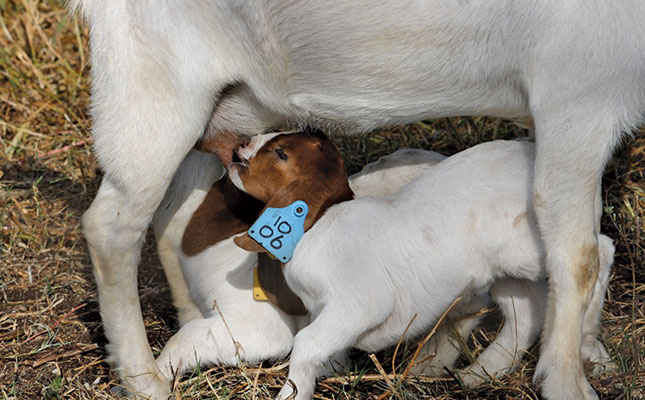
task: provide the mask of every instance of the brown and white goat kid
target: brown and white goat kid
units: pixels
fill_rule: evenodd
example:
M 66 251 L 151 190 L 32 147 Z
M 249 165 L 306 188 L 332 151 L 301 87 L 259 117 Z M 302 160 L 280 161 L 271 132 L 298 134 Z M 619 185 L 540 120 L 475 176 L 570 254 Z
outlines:
M 275 208 L 284 207 L 298 200 L 306 201 L 309 211 L 304 222 L 305 231 L 284 271 L 287 284 L 301 299 L 312 315 L 312 322 L 295 335 L 288 378 L 296 384 L 298 400 L 312 398 L 319 369 L 334 355 L 351 347 L 376 351 L 395 344 L 403 334 L 409 321 L 417 315 L 408 332 L 411 338 L 425 333 L 456 298 L 491 290 L 507 320 L 522 319 L 518 324 L 505 326 L 505 331 L 462 375 L 467 383 L 476 383 L 487 373 L 502 372 L 516 364 L 518 356 L 532 344 L 541 328 L 546 291 L 543 244 L 540 240 L 532 203 L 532 187 L 535 146 L 530 143 L 498 141 L 479 145 L 444 160 L 390 196 L 353 198 L 339 152 L 331 142 L 321 137 L 272 134 L 253 138 L 250 144 L 237 150 L 242 162 L 229 165 L 231 181 L 240 189 Z M 588 358 L 606 353 L 596 338 L 601 305 L 613 256 L 613 244 L 607 236 L 600 235 L 601 278 L 596 282 L 593 304 L 587 311 L 585 322 L 592 340 L 583 357 Z M 266 250 L 247 234 L 235 238 L 235 243 L 249 251 L 262 252 Z M 292 398 L 293 387 L 287 384 L 278 395 L 280 399 Z M 515 337 L 510 331 L 519 329 Z
M 161 372 L 168 382 L 172 382 L 175 376 L 199 365 L 237 365 L 241 362 L 258 362 L 264 360 L 286 358 L 292 347 L 293 337 L 299 328 L 309 322 L 309 316 L 295 316 L 269 302 L 255 300 L 253 296 L 253 268 L 258 265 L 258 255 L 241 250 L 233 242 L 233 236 L 245 232 L 258 216 L 264 205 L 233 186 L 228 177 L 215 175 L 217 163 L 211 155 L 194 152 L 183 162 L 189 165 L 186 169 L 201 172 L 181 177 L 178 183 L 191 187 L 182 189 L 189 195 L 177 210 L 170 204 L 163 204 L 156 216 L 155 232 L 159 240 L 159 252 L 178 312 L 181 328 L 167 343 L 156 361 Z M 380 159 L 349 179 L 349 184 L 357 196 L 384 196 L 392 193 L 445 157 L 430 151 L 403 149 Z M 428 351 L 438 355 L 424 366 L 433 371 L 442 371 L 444 366 L 450 367 L 460 352 L 450 342 L 447 334 L 442 333 L 436 341 L 428 346 Z M 218 142 L 208 144 L 226 164 L 231 162 L 231 155 L 239 138 L 223 137 Z M 454 312 L 463 314 L 472 312 L 487 304 L 485 297 L 465 304 Z M 458 329 L 464 337 L 477 323 L 477 318 L 458 321 Z M 231 334 L 239 346 L 234 344 Z

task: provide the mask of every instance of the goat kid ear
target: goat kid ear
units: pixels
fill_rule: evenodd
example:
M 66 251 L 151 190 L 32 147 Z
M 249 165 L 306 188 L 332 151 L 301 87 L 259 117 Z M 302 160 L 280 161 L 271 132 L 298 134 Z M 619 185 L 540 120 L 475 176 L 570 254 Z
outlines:
M 293 183 L 281 188 L 270 200 L 259 215 L 262 215 L 269 207 L 274 208 L 282 208 L 287 206 L 298 200 L 302 200 L 306 202 L 309 209 L 304 225 L 304 231 L 308 230 L 313 224 L 317 216 L 319 209 L 316 202 L 310 200 L 311 193 L 305 194 L 302 188 L 305 186 L 301 183 Z M 248 234 L 248 230 L 245 234 L 234 237 L 234 243 L 239 247 L 247 251 L 260 253 L 268 251 Z
M 260 215 L 269 207 L 274 208 L 282 208 L 287 206 L 298 200 L 301 200 L 307 203 L 309 210 L 304 223 L 304 231 L 309 230 L 329 206 L 344 201 L 353 199 L 353 193 L 349 187 L 347 180 L 336 185 L 329 185 L 318 182 L 304 181 L 293 182 L 279 189 L 267 204 Z M 251 237 L 248 232 L 234 238 L 234 243 L 239 247 L 247 251 L 261 253 L 267 252 L 267 250 Z
M 268 251 L 252 238 L 250 236 L 248 233 L 246 233 L 240 236 L 234 237 L 234 243 L 239 247 L 247 251 L 261 253 Z
M 305 221 L 305 231 L 308 229 L 307 222 L 312 214 L 312 204 L 304 197 L 295 192 L 298 187 L 301 192 L 301 185 L 296 183 L 292 183 L 279 189 L 278 191 L 270 200 L 258 215 L 262 215 L 269 207 L 274 208 L 282 208 L 287 206 L 297 200 L 303 200 L 308 204 L 309 212 Z M 247 232 L 242 235 L 234 237 L 234 243 L 239 247 L 247 251 L 260 253 L 268 251 L 265 248 L 252 238 L 247 231 Z M 309 226 L 313 223 L 312 221 Z
M 328 207 L 339 202 L 353 199 L 353 194 L 347 182 L 337 188 L 321 182 L 305 181 L 295 181 L 281 188 L 267 203 L 267 207 L 280 208 L 287 206 L 298 200 L 304 201 L 307 205 L 309 210 L 304 223 L 304 231 L 308 231 L 320 217 Z

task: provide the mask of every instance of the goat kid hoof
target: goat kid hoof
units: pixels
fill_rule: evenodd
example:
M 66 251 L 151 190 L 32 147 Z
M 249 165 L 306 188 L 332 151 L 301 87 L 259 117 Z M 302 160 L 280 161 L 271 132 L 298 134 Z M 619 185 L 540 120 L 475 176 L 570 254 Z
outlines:
M 171 394 L 170 383 L 159 377 L 143 379 L 140 376 L 137 380 L 135 389 L 132 381 L 130 381 L 130 385 L 118 386 L 113 387 L 110 391 L 116 395 L 138 400 L 168 400 Z
M 596 376 L 616 372 L 619 370 L 618 366 L 615 362 L 608 360 L 609 361 L 594 362 L 590 361 L 585 364 L 585 371 L 588 371 L 588 375 Z

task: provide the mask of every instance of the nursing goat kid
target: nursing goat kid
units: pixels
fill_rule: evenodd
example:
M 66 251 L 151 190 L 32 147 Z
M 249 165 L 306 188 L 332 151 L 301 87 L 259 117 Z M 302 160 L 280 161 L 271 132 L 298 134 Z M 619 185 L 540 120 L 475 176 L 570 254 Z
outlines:
M 535 159 L 534 206 L 546 252 L 546 266 L 550 281 L 545 327 L 535 381 L 547 399 L 591 399 L 598 398 L 585 378 L 581 360 L 583 318 L 599 272 L 598 237 L 601 211 L 600 181 L 603 168 L 620 137 L 642 122 L 645 108 L 645 5 L 642 0 L 517 0 L 459 1 L 451 0 L 385 1 L 247 0 L 131 1 L 70 0 L 70 8 L 81 11 L 89 25 L 94 149 L 104 175 L 100 190 L 82 219 L 95 274 L 109 359 L 124 387 L 160 400 L 169 394 L 169 386 L 155 364 L 143 325 L 137 288 L 137 267 L 144 235 L 156 209 L 166 195 L 181 203 L 187 196 L 180 181 L 168 189 L 173 176 L 187 176 L 197 172 L 177 170 L 209 124 L 208 136 L 216 137 L 226 131 L 255 136 L 286 124 L 333 127 L 349 132 L 446 116 L 485 115 L 534 121 L 538 151 Z
M 312 315 L 312 322 L 296 334 L 290 360 L 289 383 L 279 394 L 279 399 L 311 400 L 322 367 L 331 357 L 353 346 L 371 352 L 396 344 L 405 331 L 411 338 L 425 334 L 458 296 L 470 297 L 490 290 L 508 321 L 520 320 L 514 325 L 505 325 L 503 330 L 518 330 L 516 339 L 508 332 L 498 337 L 462 375 L 465 383 L 478 383 L 488 374 L 503 373 L 516 365 L 519 357 L 533 342 L 541 326 L 546 289 L 541 281 L 546 275 L 543 246 L 539 234 L 532 202 L 532 184 L 535 147 L 532 143 L 500 141 L 482 144 L 443 160 L 390 196 L 353 198 L 339 151 L 328 139 L 300 134 L 272 134 L 253 137 L 249 145 L 237 149 L 241 161 L 229 165 L 230 180 L 241 190 L 266 203 L 267 213 L 273 215 L 275 209 L 291 210 L 293 202 L 303 201 L 308 212 L 302 223 L 305 231 L 284 271 L 286 283 L 298 295 Z M 606 353 L 596 338 L 600 309 L 614 250 L 610 238 L 600 234 L 599 245 L 602 278 L 595 283 L 594 306 L 588 309 L 586 318 L 594 331 L 590 352 Z M 268 227 L 274 226 L 287 236 L 287 229 L 270 223 L 261 228 L 251 227 L 248 233 L 235 238 L 235 243 L 248 251 L 276 253 L 273 242 L 261 245 L 256 239 L 271 238 Z M 279 236 L 280 247 L 289 239 Z M 261 236 L 252 237 L 255 228 Z
M 168 342 L 156 360 L 160 370 L 169 383 L 188 369 L 215 364 L 232 366 L 244 362 L 249 363 L 286 358 L 292 347 L 293 337 L 298 330 L 309 322 L 309 317 L 298 310 L 293 299 L 285 298 L 283 293 L 274 293 L 282 302 L 257 301 L 254 296 L 254 270 L 258 265 L 258 255 L 241 249 L 233 243 L 233 237 L 246 231 L 265 205 L 234 187 L 226 175 L 217 176 L 219 162 L 209 155 L 201 153 L 192 153 L 184 162 L 200 173 L 181 177 L 181 184 L 190 186 L 188 199 L 180 203 L 163 203 L 156 215 L 155 231 L 159 238 L 159 251 L 166 276 L 172 288 L 173 302 L 178 311 L 181 328 Z M 356 195 L 384 196 L 394 192 L 445 157 L 425 150 L 405 149 L 381 158 L 350 178 L 349 182 Z M 426 366 L 433 371 L 443 371 L 444 366 L 451 367 L 460 351 L 451 345 L 446 333 L 441 333 L 439 341 L 428 346 L 428 352 L 436 352 L 438 356 Z M 469 314 L 487 305 L 486 296 L 459 307 L 456 313 Z M 455 323 L 464 337 L 477 322 L 477 317 Z M 220 149 L 220 157 L 230 160 L 233 149 L 228 151 Z M 284 279 L 279 276 L 273 276 L 268 279 Z M 271 270 L 267 274 L 279 275 Z

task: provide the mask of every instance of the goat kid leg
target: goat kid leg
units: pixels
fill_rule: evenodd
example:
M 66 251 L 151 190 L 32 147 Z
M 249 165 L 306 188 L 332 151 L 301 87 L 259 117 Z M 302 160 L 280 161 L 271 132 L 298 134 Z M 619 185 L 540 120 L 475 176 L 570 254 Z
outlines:
M 458 373 L 465 385 L 472 386 L 478 385 L 491 378 L 498 379 L 511 372 L 517 367 L 522 356 L 536 340 L 544 320 L 545 294 L 548 290 L 546 281 L 533 282 L 513 279 L 503 279 L 492 286 L 491 293 L 495 301 L 499 306 L 505 318 L 503 328 L 494 341 L 484 351 L 473 364 Z M 594 374 L 616 367 L 610 359 L 604 347 L 597 338 L 601 311 L 613 258 L 614 249 L 611 239 L 603 235 L 599 235 L 600 272 L 590 304 L 585 313 L 583 324 L 583 337 L 582 360 L 594 363 Z
M 176 309 L 179 326 L 182 327 L 190 321 L 204 317 L 200 309 L 191 296 L 181 266 L 178 253 L 180 249 L 173 237 L 173 233 L 167 230 L 160 234 L 155 234 L 159 259 L 162 265 L 170 289 L 173 305 Z
M 446 374 L 446 368 L 452 369 L 463 349 L 461 344 L 465 342 L 472 331 L 478 325 L 482 318 L 481 316 L 471 316 L 456 321 L 440 330 L 423 346 L 418 356 L 419 363 L 412 367 L 410 371 L 411 375 L 441 376 Z M 453 311 L 449 314 L 449 318 L 458 318 L 466 315 L 475 313 L 490 304 L 490 297 L 486 294 L 477 294 L 464 301 L 457 305 Z
M 370 319 L 356 317 L 343 321 L 338 321 L 338 316 L 343 314 L 334 311 L 338 308 L 327 305 L 317 317 L 306 327 L 297 333 L 293 342 L 293 349 L 290 358 L 288 380 L 278 395 L 279 400 L 311 400 L 315 390 L 317 377 L 324 375 L 325 365 L 354 344 L 360 335 L 376 324 Z M 339 304 L 337 307 L 344 308 L 347 304 Z M 294 392 L 298 392 L 296 396 L 292 397 Z
M 181 244 L 184 231 L 194 212 L 199 206 L 214 183 L 224 171 L 216 156 L 195 151 L 191 151 L 180 166 L 163 200 L 153 218 L 153 226 L 160 260 L 170 287 L 174 305 L 177 309 L 180 326 L 184 326 L 189 320 L 205 318 L 191 296 L 185 279 L 180 260 Z
M 493 298 L 500 308 L 504 317 L 503 327 L 495 339 L 478 357 L 474 363 L 458 373 L 464 383 L 469 386 L 474 386 L 482 383 L 492 378 L 499 378 L 513 371 L 518 365 L 523 355 L 536 340 L 542 326 L 544 315 L 545 295 L 547 288 L 545 281 L 534 282 L 509 278 L 500 280 L 493 285 L 490 291 Z
M 282 321 L 275 310 L 260 310 L 264 314 L 250 319 L 246 316 L 237 321 L 236 315 L 232 315 L 226 320 L 230 325 L 230 334 L 219 315 L 215 315 L 209 318 L 193 320 L 187 323 L 169 340 L 156 360 L 157 365 L 167 380 L 172 381 L 174 377 L 183 375 L 187 370 L 202 365 L 217 365 L 236 366 L 243 362 L 254 363 L 269 359 L 281 359 L 286 357 L 291 349 L 293 337 L 293 328 Z
M 549 295 L 540 357 L 534 378 L 535 384 L 540 387 L 544 397 L 550 399 L 597 399 L 597 395 L 584 376 L 581 358 L 581 346 L 583 319 L 593 293 L 599 270 L 599 260 L 596 217 L 597 213 L 596 195 L 600 177 L 615 140 L 616 126 L 613 121 L 593 119 L 594 115 L 602 117 L 612 114 L 611 110 L 577 109 L 567 109 L 567 115 L 558 115 L 551 104 L 546 113 L 534 112 L 538 153 L 535 165 L 534 204 L 547 256 L 546 263 L 549 280 Z
M 607 351 L 598 338 L 599 333 L 602 308 L 606 294 L 615 250 L 613 243 L 610 238 L 604 235 L 599 235 L 599 258 L 600 270 L 599 274 L 590 303 L 585 313 L 583 324 L 583 330 L 581 356 L 584 363 L 591 363 L 591 374 L 599 374 L 604 372 L 615 371 L 618 367 L 611 359 Z M 597 186 L 595 205 L 595 213 L 596 231 L 600 233 L 600 221 L 602 213 L 601 176 Z

